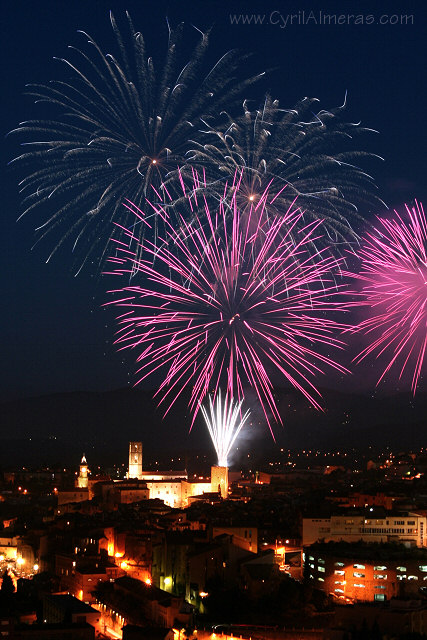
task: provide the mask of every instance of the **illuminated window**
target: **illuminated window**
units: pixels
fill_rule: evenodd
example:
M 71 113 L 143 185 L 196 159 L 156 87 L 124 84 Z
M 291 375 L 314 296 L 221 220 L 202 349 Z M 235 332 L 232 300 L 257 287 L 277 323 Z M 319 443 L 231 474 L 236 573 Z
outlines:
M 338 580 L 334 582 L 336 583 L 334 584 L 343 585 L 344 583 L 344 581 L 340 581 Z
M 341 567 L 345 566 L 344 565 L 344 563 L 340 562 L 336 562 L 335 561 L 334 566 Z
M 318 581 L 324 582 L 324 579 L 322 577 L 318 577 Z
M 354 577 L 359 578 L 364 578 L 365 576 L 366 575 L 359 572 L 354 572 L 353 575 Z
M 345 571 L 341 570 L 335 570 L 335 575 L 343 575 L 341 576 L 345 575 Z
M 321 564 L 325 564 L 325 560 L 320 558 L 318 558 L 318 563 Z
M 397 575 L 397 579 L 399 580 L 403 580 L 406 579 L 406 574 L 400 574 L 402 575 Z
M 427 572 L 427 565 L 420 565 L 419 568 L 420 571 L 423 572 Z
M 384 585 L 376 585 L 375 584 L 374 589 L 381 590 L 385 590 L 386 588 L 386 586 Z
M 359 564 L 355 564 L 352 566 L 356 569 L 365 569 L 365 565 Z
M 418 580 L 418 577 L 414 575 L 408 575 L 407 579 L 409 580 L 407 581 L 412 580 Z
M 354 586 L 355 587 L 361 588 L 365 588 L 365 585 L 363 584 L 359 584 L 355 583 Z
M 339 588 L 335 588 L 334 591 L 338 593 L 344 593 L 344 590 Z
M 385 595 L 383 594 L 375 594 L 374 596 L 374 600 L 379 601 L 385 601 Z
M 387 574 L 374 574 L 374 579 L 380 579 L 378 580 L 382 579 L 386 580 L 387 578 Z
M 319 566 L 318 569 L 319 572 L 325 572 L 325 567 L 323 567 Z
M 374 566 L 374 571 L 382 571 L 387 569 L 387 567 L 386 566 L 382 566 L 378 565 L 380 566 Z
M 400 566 L 396 567 L 396 569 L 397 571 L 406 572 L 407 568 L 406 570 L 406 567 L 402 566 Z

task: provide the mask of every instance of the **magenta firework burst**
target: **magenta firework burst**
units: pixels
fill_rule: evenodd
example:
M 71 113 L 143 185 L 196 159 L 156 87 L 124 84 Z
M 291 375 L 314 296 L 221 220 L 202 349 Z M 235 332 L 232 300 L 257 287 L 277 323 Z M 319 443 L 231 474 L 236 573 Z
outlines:
M 367 237 L 360 253 L 362 264 L 361 272 L 356 277 L 363 282 L 362 294 L 363 300 L 362 304 L 370 309 L 370 316 L 361 322 L 357 329 L 371 337 L 371 343 L 361 351 L 355 360 L 360 361 L 368 357 L 387 355 L 388 362 L 379 379 L 378 384 L 394 367 L 398 370 L 400 379 L 407 368 L 411 370 L 412 380 L 411 386 L 414 394 L 424 365 L 427 340 L 427 224 L 422 204 L 415 201 L 415 205 L 411 208 L 405 205 L 407 215 L 401 216 L 396 210 L 394 219 L 378 218 L 377 226 Z
M 341 306 L 334 277 L 340 263 L 323 249 L 315 256 L 306 248 L 317 238 L 319 222 L 312 223 L 295 233 L 303 212 L 292 207 L 279 218 L 267 224 L 264 213 L 269 196 L 267 190 L 261 200 L 242 216 L 237 205 L 241 176 L 235 176 L 232 189 L 227 184 L 224 198 L 215 210 L 210 210 L 204 198 L 200 180 L 195 173 L 196 188 L 189 190 L 186 200 L 193 213 L 189 223 L 183 215 L 179 231 L 170 226 L 164 244 L 159 247 L 145 240 L 142 246 L 131 231 L 127 231 L 128 242 L 116 241 L 117 255 L 110 259 L 115 266 L 114 273 L 126 279 L 126 284 L 114 291 L 113 305 L 123 308 L 116 343 L 121 349 L 132 348 L 138 351 L 139 382 L 160 369 L 164 374 L 158 393 L 161 401 L 171 406 L 183 389 L 191 389 L 190 408 L 194 420 L 207 393 L 223 387 L 230 398 L 241 401 L 246 386 L 255 390 L 271 429 L 271 419 L 281 422 L 273 391 L 272 375 L 288 382 L 303 393 L 313 405 L 319 408 L 315 378 L 326 366 L 345 371 L 342 366 L 328 356 L 329 348 L 342 346 L 333 334 L 342 326 L 330 315 Z M 150 204 L 153 209 L 167 221 L 167 211 L 157 204 Z

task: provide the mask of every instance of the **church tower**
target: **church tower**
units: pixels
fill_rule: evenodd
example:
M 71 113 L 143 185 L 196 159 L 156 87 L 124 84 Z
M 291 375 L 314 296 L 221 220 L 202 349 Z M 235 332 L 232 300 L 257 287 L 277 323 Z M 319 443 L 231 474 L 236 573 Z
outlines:
M 130 479 L 133 478 L 142 479 L 142 442 L 129 442 L 129 464 L 127 477 Z
M 80 466 L 79 475 L 77 479 L 77 487 L 87 489 L 88 487 L 88 468 L 86 459 L 84 453 L 80 464 Z

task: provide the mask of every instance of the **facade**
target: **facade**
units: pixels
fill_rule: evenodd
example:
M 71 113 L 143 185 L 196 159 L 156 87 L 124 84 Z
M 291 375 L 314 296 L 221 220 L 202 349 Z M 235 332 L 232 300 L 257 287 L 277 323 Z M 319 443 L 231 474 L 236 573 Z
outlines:
M 252 553 L 258 553 L 258 531 L 257 527 L 232 527 L 225 526 L 221 527 L 213 527 L 212 532 L 212 538 L 225 534 L 233 537 L 232 538 L 233 544 Z
M 176 508 L 184 508 L 189 506 L 189 498 L 211 492 L 211 482 L 191 482 L 183 478 L 170 478 L 170 480 L 165 479 L 161 480 L 155 480 L 146 483 L 149 491 L 149 499 L 161 499 L 167 505 Z
M 89 494 L 88 490 L 84 488 L 80 489 L 76 489 L 68 491 L 57 491 L 57 501 L 58 507 L 68 504 L 83 502 L 87 501 L 89 498 Z M 61 510 L 58 510 L 58 516 L 61 512 Z
M 0 538 L 0 556 L 3 556 L 3 559 L 8 560 L 16 560 L 17 555 L 18 538 L 13 535 L 8 536 L 3 534 Z
M 333 544 L 319 543 L 305 549 L 305 574 L 315 587 L 339 599 L 352 602 L 383 602 L 395 597 L 408 596 L 412 598 L 419 597 L 427 591 L 427 552 L 416 549 L 404 549 L 398 545 L 346 544 L 339 543 Z
M 122 569 L 114 564 L 106 563 L 102 564 L 96 559 L 90 562 L 87 561 L 83 562 L 79 561 L 78 557 L 61 554 L 57 554 L 55 571 L 60 580 L 63 589 L 76 598 L 86 603 L 91 603 L 95 602 L 95 597 L 92 593 L 100 582 L 113 580 L 126 574 Z
M 422 548 L 427 546 L 426 534 L 427 520 L 426 516 L 415 513 L 399 514 L 387 514 L 383 511 L 379 512 L 369 510 L 364 513 L 348 511 L 345 515 L 336 515 L 329 518 L 303 518 L 303 546 L 309 545 L 320 540 L 329 541 L 338 541 L 357 542 L 361 540 L 368 542 L 398 542 Z

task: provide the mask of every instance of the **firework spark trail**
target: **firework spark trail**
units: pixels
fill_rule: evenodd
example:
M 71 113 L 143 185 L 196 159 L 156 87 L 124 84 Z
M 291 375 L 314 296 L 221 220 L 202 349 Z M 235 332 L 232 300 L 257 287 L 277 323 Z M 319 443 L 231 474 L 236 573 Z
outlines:
M 404 219 L 396 210 L 394 219 L 378 218 L 378 225 L 367 236 L 360 252 L 362 263 L 360 274 L 352 275 L 363 283 L 361 292 L 363 306 L 367 306 L 371 310 L 369 318 L 364 320 L 354 329 L 371 337 L 371 342 L 354 359 L 359 362 L 369 357 L 387 355 L 389 361 L 378 381 L 378 385 L 394 367 L 399 368 L 399 380 L 412 362 L 413 366 L 411 388 L 415 395 L 424 364 L 427 342 L 427 223 L 422 204 L 415 201 L 415 205 L 411 208 L 406 205 L 406 215 Z
M 188 206 L 193 208 L 193 216 L 190 222 L 182 218 L 182 227 L 177 231 L 169 224 L 165 242 L 160 248 L 145 240 L 142 249 L 136 245 L 133 232 L 123 230 L 129 240 L 116 242 L 117 254 L 112 260 L 115 275 L 125 277 L 126 284 L 112 292 L 115 298 L 110 304 L 124 308 L 116 341 L 120 349 L 135 349 L 139 351 L 139 382 L 161 369 L 166 372 L 157 394 L 170 408 L 184 388 L 192 389 L 189 404 L 194 420 L 204 399 L 212 388 L 215 396 L 219 388 L 225 388 L 229 398 L 243 400 L 245 384 L 254 388 L 271 430 L 271 420 L 281 422 L 274 396 L 270 372 L 274 371 L 296 388 L 316 407 L 321 408 L 315 396 L 321 396 L 312 380 L 328 366 L 343 372 L 345 368 L 321 352 L 328 347 L 343 347 L 334 334 L 344 326 L 326 315 L 344 309 L 333 276 L 340 269 L 340 262 L 324 249 L 317 252 L 316 261 L 306 247 L 317 237 L 319 223 L 312 223 L 296 234 L 299 242 L 295 244 L 295 228 L 303 214 L 297 209 L 290 209 L 275 221 L 266 222 L 265 203 L 256 205 L 242 218 L 237 204 L 240 184 L 237 177 L 231 201 L 224 198 L 214 211 L 210 210 L 202 193 L 188 190 Z M 162 207 L 151 204 L 163 216 Z M 142 284 L 132 284 L 140 277 Z
M 148 55 L 143 35 L 135 30 L 130 17 L 127 13 L 127 26 L 121 31 L 111 15 L 118 55 L 106 54 L 93 38 L 81 31 L 87 47 L 70 47 L 71 59 L 58 59 L 66 73 L 65 79 L 42 84 L 28 85 L 28 92 L 38 103 L 47 104 L 54 120 L 40 119 L 23 122 L 12 133 L 20 135 L 27 151 L 12 161 L 25 173 L 20 185 L 23 196 L 23 215 L 39 211 L 44 214 L 44 222 L 37 228 L 39 241 L 57 228 L 65 231 L 51 254 L 69 237 L 81 248 L 84 260 L 91 256 L 102 240 L 108 245 L 112 220 L 128 226 L 136 221 L 121 205 L 126 196 L 138 206 L 144 205 L 146 197 L 163 199 L 169 194 L 166 182 L 185 162 L 190 146 L 189 139 L 202 142 L 201 118 L 212 118 L 226 108 L 231 108 L 247 87 L 260 77 L 242 74 L 244 57 L 230 50 L 211 68 L 208 63 L 209 35 L 202 33 L 189 59 L 183 60 L 184 42 L 184 28 L 182 24 L 170 32 L 163 67 Z M 145 219 L 146 224 L 137 223 L 135 234 L 140 239 L 148 234 L 155 243 L 158 233 L 163 233 L 162 224 L 152 211 Z
M 194 166 L 205 166 L 211 194 L 221 199 L 225 181 L 236 169 L 245 172 L 241 185 L 238 204 L 242 211 L 262 198 L 266 188 L 271 196 L 266 213 L 274 217 L 286 211 L 296 197 L 305 214 L 302 223 L 321 219 L 330 240 L 347 245 L 359 237 L 352 226 L 363 219 L 358 212 L 358 205 L 384 204 L 376 197 L 374 179 L 358 165 L 369 158 L 382 158 L 360 150 L 355 145 L 355 139 L 373 130 L 342 120 L 347 101 L 339 108 L 314 112 L 316 99 L 304 98 L 292 109 L 282 109 L 277 101 L 267 96 L 261 108 L 252 111 L 245 101 L 243 116 L 236 117 L 226 114 L 224 123 L 206 123 L 207 140 L 194 142 L 189 161 Z
M 231 450 L 250 414 L 248 409 L 242 416 L 241 409 L 243 401 L 235 402 L 226 396 L 224 401 L 222 401 L 220 389 L 214 402 L 209 396 L 209 411 L 203 406 L 201 406 L 201 411 L 204 418 L 218 458 L 218 466 L 228 466 L 228 457 Z

